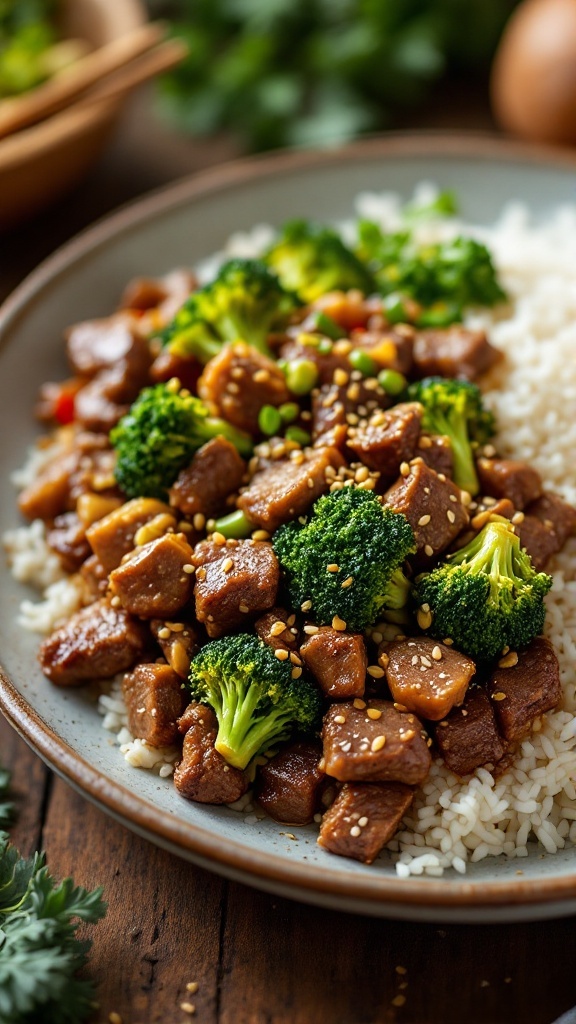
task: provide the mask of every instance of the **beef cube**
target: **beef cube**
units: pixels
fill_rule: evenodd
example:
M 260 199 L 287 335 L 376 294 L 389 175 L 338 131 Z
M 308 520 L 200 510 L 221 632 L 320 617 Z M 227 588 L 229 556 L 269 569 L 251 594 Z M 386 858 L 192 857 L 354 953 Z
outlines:
M 322 385 L 319 389 L 315 389 L 312 396 L 312 432 L 314 439 L 331 434 L 338 427 L 347 427 L 357 424 L 360 417 L 365 417 L 380 409 L 388 409 L 392 401 L 373 377 L 367 381 L 349 381 L 343 384 L 334 383 Z M 340 375 L 348 376 L 347 371 L 339 370 Z
M 76 612 L 44 641 L 40 647 L 39 660 L 43 672 L 56 686 L 74 686 L 94 679 L 111 677 L 130 668 L 144 653 L 149 634 L 144 624 L 135 619 L 122 608 L 112 606 L 107 600 L 102 599 Z
M 138 548 L 109 575 L 111 592 L 118 597 L 123 607 L 132 614 L 145 618 L 170 618 L 183 608 L 190 598 L 192 590 L 192 563 L 193 551 L 183 534 L 166 534 Z
M 186 702 L 181 677 L 168 665 L 156 663 L 149 664 L 144 663 L 137 666 L 123 677 L 122 691 L 127 707 L 130 732 L 136 737 L 145 740 L 150 746 L 157 747 L 169 746 L 176 742 L 179 735 L 177 721 L 184 710 Z
M 397 781 L 417 786 L 427 777 L 431 762 L 431 756 L 418 719 L 412 714 L 398 710 L 392 702 L 376 699 L 331 705 L 324 717 L 322 735 L 326 773 L 340 781 Z
M 429 329 L 416 332 L 413 351 L 413 376 L 420 378 L 437 375 L 446 377 L 473 380 L 488 370 L 502 358 L 501 353 L 490 344 L 484 331 L 467 329 L 459 323 L 445 329 Z
M 263 405 L 279 406 L 291 399 L 284 375 L 275 362 L 244 342 L 232 344 L 224 346 L 220 353 L 208 363 L 198 383 L 198 392 L 203 399 L 213 404 L 221 415 L 236 427 L 255 436 L 260 433 L 258 422 L 260 410 Z
M 121 313 L 105 319 L 82 322 L 73 326 L 66 331 L 67 355 L 73 371 L 81 377 L 92 378 L 102 371 L 122 365 L 125 377 L 138 382 L 139 386 L 145 385 L 151 358 L 147 340 L 137 331 L 134 320 L 127 314 Z
M 144 311 L 161 306 L 162 320 L 171 318 L 183 304 L 193 290 L 198 287 L 198 281 L 194 273 L 187 269 L 183 268 L 172 271 L 161 278 L 137 278 L 129 282 L 123 293 L 120 304 L 120 309 L 136 309 Z
M 170 667 L 183 679 L 187 679 L 191 660 L 199 648 L 199 642 L 197 634 L 193 627 L 187 623 L 170 622 L 160 619 L 153 619 L 150 623 L 150 629 Z
M 319 744 L 309 741 L 299 741 L 284 747 L 281 751 L 259 768 L 256 777 L 255 796 L 265 811 L 277 821 L 292 825 L 304 825 L 311 822 L 320 805 L 320 796 L 325 780 L 325 776 L 318 766 L 321 756 L 321 748 Z
M 315 500 L 330 489 L 325 471 L 331 466 L 336 470 L 345 464 L 344 457 L 334 448 L 305 449 L 303 459 L 281 459 L 256 471 L 248 487 L 240 496 L 237 503 L 251 521 L 258 527 L 274 532 L 281 524 L 306 513 Z
M 195 588 L 196 616 L 198 621 L 204 624 L 209 636 L 215 638 L 240 627 L 247 628 L 250 619 L 275 605 L 280 575 L 278 562 L 270 544 L 246 540 L 220 546 L 211 541 L 200 542 L 194 550 L 193 563 L 197 567 Z
M 298 630 L 295 624 L 295 616 L 290 614 L 283 608 L 277 607 L 258 618 L 254 624 L 255 632 L 266 644 L 274 649 L 282 648 L 291 652 L 297 653 L 298 645 Z
M 398 475 L 400 464 L 408 461 L 415 456 L 422 416 L 422 406 L 418 403 L 399 403 L 386 412 L 378 411 L 365 423 L 349 430 L 349 446 L 357 455 L 362 462 L 372 469 L 380 472 L 383 478 L 390 480 Z
M 506 498 L 510 500 L 517 510 L 522 510 L 526 505 L 540 497 L 542 490 L 542 482 L 539 473 L 527 463 L 519 460 L 480 457 L 477 461 L 477 470 L 482 493 L 499 499 Z
M 191 702 L 178 722 L 179 731 L 184 734 L 182 759 L 175 769 L 174 782 L 177 790 L 183 797 L 196 802 L 214 804 L 233 803 L 244 795 L 248 787 L 248 781 L 244 772 L 228 764 L 214 746 L 217 735 L 217 719 L 212 709 L 201 704 Z
M 535 567 L 541 572 L 551 555 L 561 550 L 565 543 L 576 527 L 576 510 L 559 496 L 552 492 L 545 492 L 540 498 L 533 502 L 526 508 L 524 519 L 517 528 L 521 544 L 531 557 Z
M 354 784 L 346 783 L 322 819 L 318 844 L 334 854 L 351 858 L 370 865 L 381 850 L 396 832 L 413 799 L 413 789 L 399 782 L 390 782 L 385 784 L 367 783 Z
M 167 348 L 163 348 L 156 357 L 150 368 L 150 377 L 153 383 L 167 382 L 174 378 L 178 379 L 182 387 L 190 390 L 193 394 L 197 393 L 197 384 L 203 370 L 202 364 L 194 358 L 183 356 L 171 351 Z
M 475 671 L 475 665 L 473 661 L 453 648 L 422 636 L 382 644 L 379 649 L 379 660 L 381 664 L 386 663 L 386 677 L 393 699 L 424 719 L 437 721 L 445 717 L 454 705 L 461 705 L 470 681 Z
M 443 435 L 428 434 L 423 432 L 420 436 L 417 447 L 417 454 L 422 457 L 423 461 L 438 474 L 443 474 L 448 477 L 451 477 L 453 472 L 453 457 L 452 448 L 450 440 L 447 436 Z
M 478 767 L 490 763 L 494 765 L 504 756 L 505 747 L 499 734 L 493 709 L 484 688 L 475 684 L 468 689 L 463 706 L 453 708 L 447 717 L 438 723 L 435 733 L 436 744 L 448 768 L 460 776 L 468 775 Z
M 21 491 L 18 498 L 18 506 L 23 516 L 30 520 L 36 519 L 51 520 L 69 509 L 70 501 L 70 474 L 74 466 L 75 458 L 72 450 L 63 451 L 59 449 L 58 453 L 43 466 L 34 480 Z
M 514 664 L 514 653 L 504 656 L 486 683 L 488 694 L 491 699 L 500 731 L 508 743 L 520 739 L 529 729 L 534 719 L 557 706 L 561 698 L 561 688 L 558 662 L 552 643 L 544 637 L 536 637 L 525 650 L 517 653 L 517 660 Z M 508 662 L 510 667 L 501 667 Z
M 145 381 L 127 387 L 126 378 L 126 366 L 121 362 L 117 366 L 101 371 L 76 393 L 74 407 L 76 421 L 89 431 L 108 433 L 128 411 L 131 404 L 137 396 Z
M 68 512 L 56 517 L 52 526 L 47 533 L 47 544 L 59 557 L 63 569 L 69 573 L 76 573 L 82 564 L 91 555 L 91 549 L 86 537 L 86 532 L 83 524 L 75 512 Z
M 246 468 L 246 464 L 230 441 L 223 437 L 215 437 L 200 448 L 195 454 L 190 465 L 182 470 L 169 492 L 170 505 L 176 508 L 185 515 L 191 518 L 197 513 L 201 513 L 208 517 L 216 515 L 226 507 L 226 498 L 240 487 Z
M 83 586 L 83 596 L 85 604 L 93 602 L 106 594 L 108 587 L 108 573 L 96 555 L 90 555 L 81 566 L 79 571 Z
M 168 516 L 166 523 L 176 525 L 172 512 L 168 505 L 155 499 L 138 497 L 127 502 L 90 526 L 87 531 L 87 538 L 94 553 L 109 573 L 119 566 L 124 556 L 135 548 L 135 536 L 142 526 L 150 522 L 158 516 Z
M 300 654 L 306 666 L 315 678 L 320 688 L 325 695 L 333 700 L 362 697 L 365 690 L 367 663 L 366 649 L 363 637 L 335 630 L 328 626 L 318 627 L 317 631 L 308 637 L 300 649 Z
M 469 521 L 468 513 L 461 500 L 461 493 L 454 483 L 427 466 L 421 458 L 416 458 L 410 463 L 408 475 L 400 477 L 384 495 L 383 503 L 406 516 L 414 532 L 417 548 L 418 561 L 425 564 L 442 553 L 466 526 Z

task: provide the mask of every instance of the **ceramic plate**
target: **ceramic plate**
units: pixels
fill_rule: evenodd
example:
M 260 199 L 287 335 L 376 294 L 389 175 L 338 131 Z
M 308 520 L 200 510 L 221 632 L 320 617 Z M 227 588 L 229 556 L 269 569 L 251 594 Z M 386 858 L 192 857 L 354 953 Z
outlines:
M 509 199 L 525 200 L 540 216 L 556 203 L 576 199 L 576 159 L 491 140 L 413 136 L 374 140 L 334 154 L 296 154 L 239 162 L 177 184 L 110 217 L 67 245 L 41 266 L 5 305 L 0 318 L 0 479 L 0 532 L 16 523 L 15 494 L 8 483 L 9 473 L 21 464 L 37 432 L 31 412 L 39 383 L 66 375 L 61 331 L 73 321 L 106 315 L 116 306 L 123 284 L 134 275 L 158 275 L 175 266 L 188 265 L 219 249 L 233 231 L 248 229 L 257 222 L 277 224 L 294 215 L 334 220 L 351 215 L 353 197 L 362 189 L 393 189 L 408 197 L 423 178 L 457 192 L 466 219 L 489 223 Z M 4 671 L 0 684 L 0 706 L 10 721 L 45 761 L 85 795 L 134 831 L 182 856 L 228 876 L 271 891 L 336 908 L 415 919 L 466 921 L 517 920 L 576 913 L 576 850 L 569 848 L 549 857 L 536 848 L 521 864 L 523 876 L 517 876 L 518 860 L 489 859 L 471 866 L 465 878 L 449 872 L 443 878 L 397 878 L 392 863 L 385 860 L 369 867 L 329 855 L 317 846 L 315 827 L 298 829 L 291 840 L 281 825 L 268 820 L 248 825 L 242 815 L 228 809 L 195 805 L 179 798 L 171 782 L 128 766 L 101 726 L 94 704 L 82 690 L 64 692 L 53 687 L 41 676 L 36 662 L 37 636 L 17 631 L 14 620 L 25 589 L 13 581 L 4 565 L 0 569 L 0 650 Z

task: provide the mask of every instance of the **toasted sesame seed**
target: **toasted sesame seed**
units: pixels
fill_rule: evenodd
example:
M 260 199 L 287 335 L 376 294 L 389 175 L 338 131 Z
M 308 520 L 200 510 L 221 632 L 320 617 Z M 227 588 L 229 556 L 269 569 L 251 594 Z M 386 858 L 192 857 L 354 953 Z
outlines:
M 391 1001 L 392 1006 L 400 1007 L 404 1005 L 406 1001 L 406 997 L 400 993 L 394 997 Z
M 363 710 L 362 709 L 366 708 L 366 702 L 360 698 L 355 698 L 353 702 L 353 706 L 357 709 Z
M 251 534 L 251 538 L 256 541 L 265 541 L 269 540 L 271 535 L 268 531 L 264 530 L 256 530 Z
M 183 565 L 183 570 L 186 574 L 190 575 L 194 574 L 195 570 L 195 568 L 192 564 L 188 563 Z
M 344 715 L 336 715 L 334 718 L 334 722 L 337 724 L 345 724 L 346 719 Z
M 291 652 L 290 655 L 290 659 L 291 663 L 295 665 L 300 666 L 302 665 L 302 662 L 299 656 L 295 652 Z
M 217 546 L 222 546 L 226 544 L 226 539 L 224 535 L 218 531 L 212 533 L 211 539 Z
M 492 695 L 492 699 L 499 702 L 505 699 L 506 699 L 506 695 L 503 691 L 498 691 Z
M 188 1001 L 180 1003 L 180 1009 L 189 1015 L 194 1015 L 196 1011 L 196 1007 Z
M 444 638 L 443 640 L 443 644 L 446 646 L 452 646 L 454 642 L 453 639 L 449 638 Z
M 313 489 L 314 487 L 314 481 L 312 477 L 309 477 L 307 480 L 307 485 L 309 489 Z
M 339 631 L 343 631 L 346 630 L 346 622 L 341 618 L 337 615 L 335 615 L 332 620 L 332 628 Z
M 400 466 L 400 473 L 403 477 L 407 477 L 410 473 L 410 465 L 406 462 L 402 462 Z
M 375 708 L 368 708 L 366 713 L 369 719 L 374 720 L 378 720 L 382 715 L 382 710 Z
M 425 612 L 423 609 L 419 609 L 416 616 L 418 624 L 421 629 L 425 630 L 429 628 L 432 622 L 432 616 L 429 610 Z
M 393 706 L 396 710 L 401 712 L 405 712 L 408 710 L 406 706 L 398 702 L 393 702 Z
M 281 634 L 286 628 L 286 623 L 280 620 L 276 620 L 271 626 L 269 631 L 271 636 L 275 637 Z
M 447 481 L 446 480 L 446 475 L 443 473 L 439 473 L 438 475 L 438 479 L 443 482 Z
M 353 583 L 353 577 L 349 575 L 341 584 L 341 588 L 345 589 L 346 588 L 350 587 Z
M 431 520 L 431 516 L 428 514 L 424 514 L 426 515 L 421 516 L 419 520 L 418 521 L 418 526 L 425 526 L 429 524 Z
M 368 467 L 362 466 L 355 471 L 355 482 L 359 483 L 367 480 L 369 476 L 369 472 Z
M 355 838 L 359 837 L 361 834 L 361 828 L 357 825 L 355 825 L 351 827 L 350 831 L 350 835 L 354 837 Z
M 291 674 L 291 678 L 295 679 L 299 678 L 302 674 L 302 668 L 297 666 L 292 669 Z
M 376 679 L 382 678 L 384 675 L 384 669 L 377 665 L 369 665 L 367 669 L 368 674 L 372 677 Z
M 519 511 L 514 514 L 511 521 L 514 525 L 518 525 L 522 523 L 525 519 L 525 515 L 523 511 Z
M 445 720 L 443 720 L 438 723 L 439 726 L 445 728 L 446 726 L 447 728 L 449 723 Z
M 281 661 L 286 661 L 289 657 L 289 653 L 286 649 L 278 648 L 274 652 L 276 658 Z
M 407 968 L 399 965 L 395 967 L 396 974 L 403 975 L 407 974 Z
M 428 603 L 423 603 L 420 607 L 423 612 L 425 612 L 425 613 L 430 611 L 430 607 Z
M 370 750 L 373 752 L 377 752 L 381 750 L 384 746 L 386 742 L 386 738 L 383 734 L 375 737 L 372 741 Z
M 111 605 L 114 607 L 119 607 L 121 603 L 120 598 L 118 595 L 114 595 L 111 599 Z
M 437 645 L 433 648 L 432 653 L 432 658 L 436 661 L 440 661 L 442 658 L 442 653 L 441 648 Z
M 513 667 L 518 664 L 518 655 L 516 651 L 511 651 L 498 661 L 498 666 L 501 668 L 506 668 Z
M 194 982 L 190 982 L 186 984 L 186 989 L 189 993 L 194 994 L 198 991 L 199 987 L 199 983 L 195 981 Z
M 108 1018 L 109 1024 L 123 1024 L 123 1019 L 119 1013 L 114 1011 L 109 1014 Z
M 448 509 L 446 513 L 446 515 L 450 523 L 453 524 L 455 521 L 456 517 L 454 512 L 450 509 Z
M 171 632 L 176 633 L 184 631 L 185 627 L 183 623 L 175 622 L 171 622 L 167 621 L 165 625 L 169 628 Z
M 309 611 L 312 607 L 312 601 L 310 600 L 305 600 L 301 605 L 301 612 L 305 612 Z
M 158 634 L 159 639 L 167 639 L 170 637 L 171 633 L 170 629 L 165 626 L 159 629 Z
M 253 374 L 252 378 L 254 382 L 259 383 L 263 383 L 269 380 L 270 374 L 268 370 L 264 368 L 258 370 Z
M 326 568 L 328 572 L 332 573 L 336 573 L 340 571 L 340 566 L 336 563 L 329 563 Z
M 319 631 L 319 627 L 318 627 L 314 625 L 305 625 L 303 628 L 304 633 L 308 635 L 314 635 Z
M 430 660 L 425 656 L 420 655 L 420 661 L 423 666 L 427 668 L 431 668 L 432 664 Z
M 363 816 L 358 819 L 358 824 L 361 828 L 366 826 L 367 825 L 369 820 L 367 816 Z
M 389 666 L 389 655 L 385 652 L 383 652 L 379 655 L 378 660 L 382 667 L 385 669 Z
M 231 381 L 227 384 L 226 389 L 230 394 L 240 394 L 240 387 L 238 383 L 234 381 Z
M 430 544 L 426 544 L 424 548 L 424 552 L 428 557 L 432 557 L 434 553 L 434 549 L 433 548 Z
M 199 581 L 201 581 L 205 580 L 207 573 L 206 569 L 204 567 L 200 567 L 196 572 L 196 576 Z
M 221 568 L 224 573 L 228 573 L 233 567 L 234 563 L 232 558 L 228 557 L 222 562 Z
M 244 614 L 248 613 L 249 612 L 249 608 L 245 603 L 241 602 L 238 607 L 240 612 Z
M 422 435 L 419 440 L 418 447 L 422 449 L 427 449 L 432 447 L 432 442 L 431 438 L 425 435 Z
M 414 667 L 415 666 L 418 664 L 418 655 L 415 654 L 412 656 L 411 663 Z

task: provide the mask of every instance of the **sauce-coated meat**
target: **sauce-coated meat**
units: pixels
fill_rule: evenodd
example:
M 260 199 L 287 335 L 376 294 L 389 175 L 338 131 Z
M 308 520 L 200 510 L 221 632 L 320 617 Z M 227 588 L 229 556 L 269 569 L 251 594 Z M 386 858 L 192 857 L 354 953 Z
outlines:
M 256 526 L 274 532 L 281 524 L 306 513 L 315 500 L 330 489 L 325 470 L 330 466 L 337 469 L 345 464 L 343 457 L 334 447 L 305 450 L 303 459 L 295 458 L 277 460 L 256 471 L 249 484 L 238 500 L 238 506 Z
M 279 406 L 291 400 L 284 375 L 275 362 L 242 341 L 231 345 L 224 346 L 220 353 L 208 363 L 198 383 L 198 392 L 203 399 L 213 404 L 222 416 L 236 427 L 255 436 L 259 435 L 258 416 L 263 405 Z
M 217 720 L 215 714 L 209 707 L 196 703 L 190 703 L 179 720 L 178 725 L 180 732 L 184 734 L 182 759 L 174 771 L 174 782 L 177 790 L 184 797 L 195 802 L 217 804 L 233 803 L 245 793 L 248 787 L 248 781 L 244 773 L 238 769 L 229 765 L 214 747 L 217 734 Z
M 526 505 L 540 497 L 542 490 L 542 483 L 540 475 L 529 463 L 519 460 L 480 457 L 477 461 L 477 471 L 482 493 L 500 499 L 509 499 L 517 510 L 522 510 Z
M 494 765 L 502 758 L 505 752 L 505 746 L 499 734 L 492 705 L 483 687 L 474 684 L 468 690 L 462 706 L 453 708 L 446 718 L 439 722 L 435 732 L 436 744 L 448 768 L 460 776 L 468 775 L 478 767 L 490 763 Z
M 366 647 L 362 636 L 339 631 L 324 625 L 307 638 L 300 649 L 300 654 L 306 666 L 315 678 L 324 695 L 333 700 L 362 697 L 365 689 L 367 662 Z
M 487 683 L 487 690 L 492 703 L 500 731 L 508 742 L 520 740 L 529 729 L 535 718 L 557 706 L 561 697 L 561 687 L 558 662 L 552 643 L 545 637 L 536 637 L 524 651 L 517 652 L 517 663 L 511 656 L 505 656 L 503 661 L 509 660 L 509 667 L 496 667 Z
M 215 638 L 240 627 L 249 628 L 250 619 L 275 605 L 280 576 L 278 562 L 270 544 L 247 540 L 219 545 L 211 541 L 200 542 L 194 549 L 193 562 L 197 569 L 195 590 L 196 614 L 198 621 L 204 624 L 209 636 Z
M 75 613 L 61 626 L 56 629 L 41 645 L 39 655 L 40 664 L 43 672 L 57 686 L 74 686 L 93 679 L 111 677 L 130 668 L 144 652 L 148 641 L 148 631 L 144 624 L 130 615 L 122 608 L 113 607 L 108 600 L 102 599 Z
M 397 404 L 387 411 L 377 411 L 366 423 L 350 429 L 348 444 L 362 462 L 372 469 L 380 472 L 384 480 L 389 482 L 398 475 L 401 463 L 410 461 L 416 453 L 422 415 L 422 406 L 417 402 Z
M 302 825 L 311 822 L 320 805 L 320 797 L 325 781 L 325 775 L 317 768 L 322 754 L 320 744 L 312 741 L 298 741 L 287 746 L 258 769 L 255 787 L 255 795 L 261 805 L 273 819 L 285 824 Z
M 158 516 L 162 515 L 172 517 L 172 512 L 168 505 L 156 499 L 139 497 L 127 502 L 90 526 L 87 531 L 87 538 L 94 553 L 109 572 L 119 566 L 124 556 L 135 548 L 135 536 L 140 528 Z M 168 520 L 175 525 L 175 519 Z
M 419 721 L 412 713 L 398 711 L 390 701 L 372 699 L 367 702 L 357 701 L 331 705 L 324 718 L 322 734 L 326 773 L 340 781 L 397 781 L 412 785 L 420 784 L 427 776 L 431 762 L 431 756 Z
M 473 380 L 488 370 L 502 358 L 501 353 L 490 344 L 483 330 L 472 330 L 457 324 L 445 329 L 429 329 L 416 332 L 413 351 L 414 364 L 413 375 L 420 378 L 436 375 Z
M 169 492 L 170 505 L 176 508 L 190 518 L 199 513 L 212 517 L 225 510 L 226 498 L 240 487 L 246 468 L 246 464 L 230 441 L 223 437 L 217 437 L 210 440 L 196 452 L 190 464 L 181 471 Z
M 451 480 L 440 475 L 426 465 L 420 457 L 410 463 L 407 475 L 401 475 L 383 497 L 384 503 L 407 517 L 414 532 L 417 548 L 417 559 L 424 564 L 439 556 L 468 524 L 469 515 L 461 500 L 461 492 Z
M 475 664 L 471 659 L 450 647 L 423 636 L 418 636 L 380 645 L 379 655 L 386 663 L 386 677 L 393 699 L 421 717 L 436 722 L 445 717 L 454 705 L 461 705 L 470 681 L 475 671 Z
M 334 802 L 324 815 L 321 823 L 318 844 L 333 854 L 351 858 L 367 864 L 372 863 L 380 851 L 396 832 L 413 799 L 413 790 L 408 786 L 398 782 L 383 783 L 345 783 Z
M 128 712 L 129 727 L 133 736 L 144 740 L 150 745 L 156 747 L 168 746 L 176 742 L 178 735 L 177 720 L 184 710 L 186 700 L 181 678 L 170 666 L 158 663 L 144 663 L 137 666 L 123 677 L 122 691 Z
M 192 592 L 192 571 L 186 571 L 192 564 L 192 550 L 183 534 L 167 534 L 139 547 L 115 569 L 110 574 L 110 589 L 127 611 L 144 618 L 169 618 L 178 613 L 188 601 Z

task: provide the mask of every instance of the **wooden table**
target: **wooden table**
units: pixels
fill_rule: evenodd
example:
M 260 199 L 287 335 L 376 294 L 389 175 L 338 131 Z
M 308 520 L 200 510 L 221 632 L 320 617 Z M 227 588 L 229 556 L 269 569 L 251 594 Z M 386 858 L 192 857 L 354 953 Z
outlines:
M 97 985 L 100 1009 L 93 1020 L 104 1024 L 115 1011 L 126 1024 L 177 1024 L 194 1019 L 200 1024 L 511 1024 L 548 1024 L 576 1002 L 576 923 L 574 919 L 523 925 L 475 927 L 400 923 L 321 910 L 257 892 L 200 870 L 141 840 L 96 809 L 49 772 L 4 721 L 0 719 L 0 760 L 13 769 L 15 797 L 19 815 L 12 839 L 25 853 L 43 846 L 52 872 L 61 877 L 73 873 L 78 884 L 104 886 L 109 906 L 107 918 L 95 929 L 89 970 Z M 203 144 L 182 141 L 149 120 L 146 93 L 137 98 L 127 112 L 114 145 L 89 178 L 66 202 L 0 241 L 0 298 L 4 296 L 42 257 L 92 219 L 144 190 L 233 155 L 233 147 L 227 138 Z M 485 105 L 477 104 L 466 117 L 438 110 L 427 117 L 434 126 L 489 126 Z M 180 1008 L 186 1001 L 196 1007 L 194 1018 Z M 194 981 L 199 988 L 192 996 L 185 986 Z

